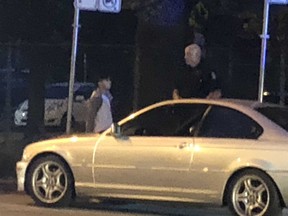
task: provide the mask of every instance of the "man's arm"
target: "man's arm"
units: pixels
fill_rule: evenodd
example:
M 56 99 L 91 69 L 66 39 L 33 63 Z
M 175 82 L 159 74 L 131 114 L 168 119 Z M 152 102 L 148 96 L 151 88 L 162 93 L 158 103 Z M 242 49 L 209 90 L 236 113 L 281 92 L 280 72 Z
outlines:
M 87 105 L 87 110 L 86 127 L 86 132 L 93 132 L 93 131 L 95 127 L 95 119 L 98 112 L 102 104 L 103 100 L 101 95 L 99 96 L 95 96 L 90 98 Z
M 215 72 L 213 70 L 210 74 L 210 79 L 211 79 L 210 84 L 210 86 L 211 84 L 209 93 L 206 98 L 209 99 L 218 99 L 222 97 L 222 93 L 220 85 Z

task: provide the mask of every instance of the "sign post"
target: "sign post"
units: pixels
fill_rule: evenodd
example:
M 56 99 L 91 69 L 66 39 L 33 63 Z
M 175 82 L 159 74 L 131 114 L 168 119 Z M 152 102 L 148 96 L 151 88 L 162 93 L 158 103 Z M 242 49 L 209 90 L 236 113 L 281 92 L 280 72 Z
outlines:
M 66 129 L 66 133 L 69 134 L 71 133 L 72 114 L 73 108 L 74 86 L 75 75 L 75 71 L 77 52 L 78 37 L 79 25 L 80 10 L 85 10 L 96 11 L 116 13 L 120 12 L 121 8 L 121 0 L 75 0 L 74 3 L 74 15 L 73 32 L 72 45 L 71 58 L 70 69 L 69 90 L 68 101 L 67 116 Z
M 73 30 L 72 47 L 71 58 L 70 71 L 69 88 L 68 103 L 67 114 L 66 133 L 69 134 L 70 134 L 71 130 L 72 114 L 73 99 L 74 91 L 75 68 L 76 64 L 77 48 L 78 39 L 79 23 L 79 19 L 80 11 L 76 4 L 74 2 L 74 17 Z

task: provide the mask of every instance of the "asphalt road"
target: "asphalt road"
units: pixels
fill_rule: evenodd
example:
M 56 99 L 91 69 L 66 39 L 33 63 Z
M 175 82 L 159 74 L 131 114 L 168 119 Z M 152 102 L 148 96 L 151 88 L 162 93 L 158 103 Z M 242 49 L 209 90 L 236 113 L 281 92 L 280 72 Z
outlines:
M 96 201 L 91 201 L 87 203 L 79 200 L 69 208 L 60 209 L 44 208 L 35 206 L 32 200 L 26 194 L 13 192 L 8 193 L 4 193 L 0 194 L 0 216 L 40 216 L 89 216 L 133 216 L 150 216 L 164 215 L 175 216 L 220 216 L 231 216 L 227 208 L 217 208 L 196 206 L 184 204 L 160 203 L 127 202 L 105 201 L 97 204 Z
M 100 202 L 96 200 L 85 201 L 80 199 L 68 208 L 47 208 L 35 206 L 33 201 L 30 197 L 23 193 L 19 193 L 11 190 L 9 190 L 15 188 L 13 187 L 8 190 L 0 190 L 0 216 L 77 216 L 160 216 L 158 215 L 167 216 L 232 216 L 232 215 L 227 208 L 200 206 L 190 204 L 172 203 L 150 202 L 129 202 L 108 200 Z M 283 210 L 283 216 L 288 216 L 288 211 L 287 208 Z

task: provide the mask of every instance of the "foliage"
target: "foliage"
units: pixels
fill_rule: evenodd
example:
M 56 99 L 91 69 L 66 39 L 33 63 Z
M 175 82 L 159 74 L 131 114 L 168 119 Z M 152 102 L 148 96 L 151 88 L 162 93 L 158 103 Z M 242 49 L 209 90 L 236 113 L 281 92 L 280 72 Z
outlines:
M 247 1 L 235 0 L 234 1 L 228 0 L 199 0 L 197 4 L 193 8 L 190 15 L 189 22 L 190 26 L 195 30 L 205 35 L 205 36 L 209 35 L 209 30 L 212 34 L 216 41 L 221 39 L 223 44 L 231 44 L 233 40 L 237 37 L 244 39 L 254 39 L 259 38 L 259 34 L 261 33 L 262 23 L 262 11 L 260 7 L 253 2 L 253 3 Z
M 203 32 L 204 29 L 207 24 L 207 23 L 209 16 L 209 12 L 207 8 L 205 6 L 202 1 L 199 1 L 190 12 L 189 25 L 193 28 L 199 32 Z
M 158 4 L 156 3 L 160 1 L 158 0 L 147 0 L 143 1 L 139 0 L 123 0 L 122 5 L 122 7 L 126 9 L 139 10 L 143 8 L 150 7 L 154 5 L 154 4 Z
M 124 8 L 126 7 L 135 10 L 138 16 L 139 20 L 153 24 L 164 26 L 169 26 L 174 25 L 179 23 L 183 15 L 185 4 L 186 1 L 190 1 L 192 0 L 149 0 L 145 1 L 133 0 L 126 0 L 124 4 Z

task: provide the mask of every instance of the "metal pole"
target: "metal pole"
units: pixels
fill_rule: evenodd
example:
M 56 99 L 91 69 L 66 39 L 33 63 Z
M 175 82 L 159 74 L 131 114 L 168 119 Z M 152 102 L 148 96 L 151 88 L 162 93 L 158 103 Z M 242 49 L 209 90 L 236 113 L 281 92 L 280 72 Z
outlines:
M 264 2 L 263 21 L 262 35 L 260 36 L 262 40 L 261 51 L 261 58 L 260 69 L 258 95 L 258 101 L 262 103 L 263 101 L 264 82 L 265 74 L 266 53 L 267 45 L 267 39 L 269 39 L 269 35 L 267 35 L 268 29 L 269 11 L 270 2 L 269 0 L 265 0 Z
M 71 130 L 72 112 L 73 100 L 73 94 L 75 74 L 75 70 L 77 51 L 78 36 L 79 22 L 79 13 L 80 13 L 79 9 L 76 5 L 76 2 L 74 2 L 74 15 L 73 34 L 72 48 L 71 57 L 70 74 L 69 87 L 68 106 L 67 116 L 66 133 L 69 134 L 70 134 Z

